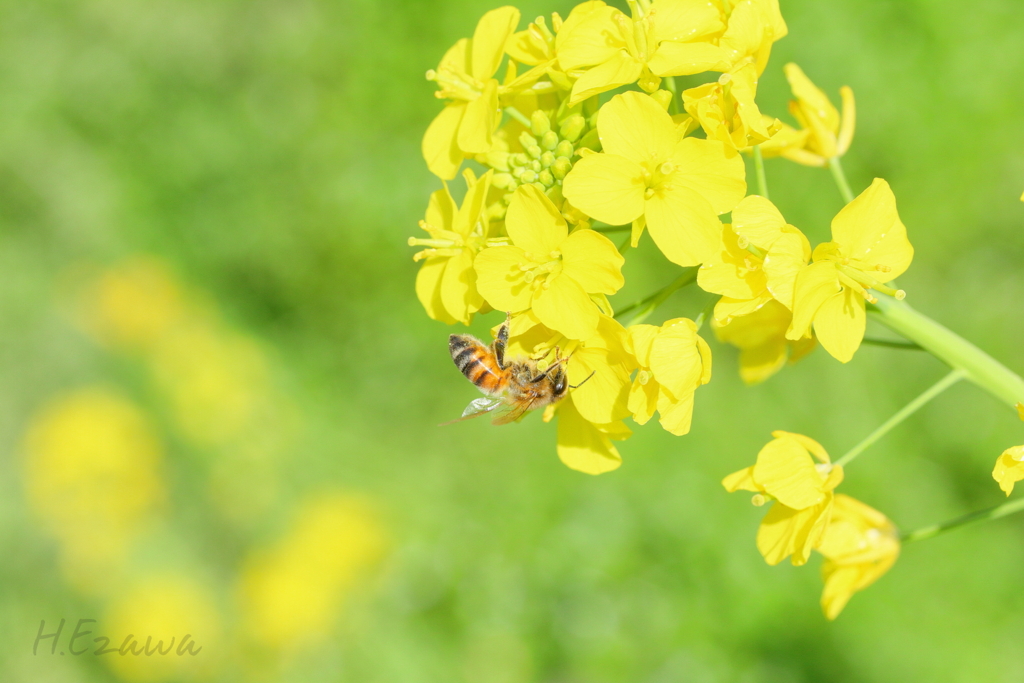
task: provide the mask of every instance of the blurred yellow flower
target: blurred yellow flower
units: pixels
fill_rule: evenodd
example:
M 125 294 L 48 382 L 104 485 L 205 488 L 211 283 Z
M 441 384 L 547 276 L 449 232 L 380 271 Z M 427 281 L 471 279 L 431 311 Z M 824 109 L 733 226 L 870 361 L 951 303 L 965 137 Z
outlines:
M 431 318 L 451 324 L 456 321 L 468 325 L 474 314 L 485 304 L 476 287 L 476 275 L 473 267 L 475 257 L 486 244 L 490 229 L 490 222 L 487 212 L 487 202 L 494 171 L 489 171 L 478 179 L 468 168 L 464 173 L 468 190 L 459 208 L 446 187 L 431 194 L 425 218 L 419 225 L 429 234 L 429 239 L 408 238 L 408 245 L 427 247 L 415 255 L 414 259 L 423 261 L 416 280 L 417 296 Z
M 152 257 L 136 256 L 104 272 L 84 288 L 84 298 L 80 303 L 87 317 L 82 321 L 88 329 L 105 343 L 116 348 L 135 351 L 148 350 L 158 343 L 167 332 L 180 323 L 186 312 L 183 293 L 166 264 Z
M 569 468 L 588 474 L 597 475 L 617 469 L 621 464 L 621 457 L 611 440 L 625 440 L 631 436 L 631 430 L 620 420 L 605 424 L 595 424 L 582 416 L 574 403 L 573 392 L 571 392 L 557 404 L 548 407 L 544 414 L 544 422 L 550 421 L 556 414 L 558 418 L 557 441 L 557 450 L 560 460 Z
M 730 71 L 734 71 L 748 64 L 755 66 L 755 75 L 760 76 L 767 64 L 773 43 L 788 35 L 788 29 L 779 9 L 778 0 L 713 0 L 723 14 L 728 16 L 727 27 L 719 42 Z
M 26 491 L 31 507 L 45 528 L 61 543 L 62 566 L 72 583 L 87 594 L 102 592 L 116 582 L 132 545 L 161 508 L 166 496 L 160 473 L 164 450 L 150 421 L 138 406 L 104 387 L 91 387 L 54 398 L 31 419 L 24 443 L 24 472 Z
M 807 336 L 813 324 L 814 333 L 824 348 L 836 359 L 845 363 L 852 359 L 863 338 L 866 324 L 865 300 L 874 301 L 869 289 L 874 289 L 899 298 L 905 295 L 883 284 L 899 276 L 909 267 L 914 253 L 896 209 L 895 197 L 885 180 L 875 179 L 871 186 L 844 208 L 832 221 L 832 241 L 818 245 L 813 252 L 813 263 L 800 271 L 796 278 L 793 303 L 793 322 L 787 334 L 787 339 L 796 340 Z
M 494 77 L 502 61 L 505 43 L 515 30 L 520 16 L 519 9 L 507 6 L 485 13 L 478 23 L 472 39 L 461 39 L 444 55 L 437 69 L 428 72 L 427 78 L 436 82 L 440 87 L 435 96 L 449 101 L 427 129 L 422 144 L 423 155 L 431 172 L 443 179 L 454 179 L 464 156 L 487 152 L 492 144 L 492 135 L 500 120 L 499 99 L 500 84 Z
M 556 39 L 557 54 L 563 71 L 579 74 L 568 102 L 573 105 L 589 97 L 639 81 L 640 87 L 649 92 L 657 90 L 662 76 L 697 74 L 723 65 L 723 51 L 708 40 L 724 28 L 718 9 L 705 0 L 654 0 L 645 11 L 646 4 L 631 3 L 632 18 L 598 0 L 578 5 L 569 16 Z
M 833 491 L 843 478 L 843 467 L 831 465 L 828 454 L 821 445 L 806 436 L 782 431 L 774 431 L 774 439 L 762 448 L 754 465 L 729 475 L 722 482 L 727 491 L 745 490 L 755 492 L 754 503 L 760 505 L 767 499 L 776 501 L 762 521 L 757 536 L 757 547 L 769 565 L 775 565 L 792 555 L 792 565 L 804 565 L 829 523 L 833 505 Z
M 669 260 L 683 266 L 697 265 L 713 255 L 720 238 L 721 224 L 716 215 L 732 210 L 744 196 L 746 189 L 744 165 L 740 157 L 728 158 L 721 142 L 686 137 L 665 110 L 649 96 L 635 92 L 626 92 L 613 98 L 600 109 L 597 125 L 604 152 L 582 157 L 565 178 L 562 191 L 572 204 L 595 219 L 616 225 L 633 222 L 632 242 L 635 247 L 645 226 L 659 248 Z
M 835 619 L 853 594 L 868 587 L 889 570 L 898 557 L 901 547 L 896 528 L 886 516 L 874 509 L 846 495 L 836 494 L 831 519 L 816 550 L 826 557 L 822 570 L 825 585 L 821 599 L 822 607 L 827 619 Z
M 389 543 L 379 516 L 365 499 L 333 493 L 303 501 L 287 534 L 273 546 L 251 554 L 245 561 L 240 579 L 239 592 L 243 622 L 254 639 L 261 643 L 283 649 L 329 638 L 345 599 L 366 579 L 385 554 Z
M 523 185 L 516 189 L 506 216 L 506 227 L 512 246 L 488 247 L 476 257 L 477 288 L 486 301 L 497 310 L 518 312 L 531 308 L 540 322 L 572 339 L 588 339 L 596 334 L 601 312 L 591 294 L 614 294 L 624 283 L 620 270 L 624 260 L 610 240 L 593 230 L 579 228 L 570 234 L 565 220 L 547 196 L 534 185 Z
M 787 362 L 794 363 L 813 351 L 817 342 L 811 337 L 794 341 L 786 339 L 786 332 L 791 323 L 792 315 L 780 302 L 772 300 L 752 313 L 731 319 L 727 324 L 712 320 L 712 327 L 720 341 L 733 345 L 740 349 L 739 364 L 740 377 L 747 384 L 756 384 L 767 379 L 779 371 Z
M 656 410 L 660 415 L 659 422 L 664 429 L 677 436 L 687 434 L 690 430 L 696 389 L 710 381 L 712 369 L 711 347 L 697 334 L 697 327 L 691 319 L 679 318 L 665 322 L 661 327 L 649 325 L 635 325 L 628 328 L 629 344 L 639 366 L 639 370 L 630 389 L 628 406 L 638 424 L 648 423 Z
M 1017 446 L 1005 450 L 996 461 L 992 475 L 1007 496 L 1013 491 L 1015 483 L 1024 479 L 1024 446 Z
M 784 66 L 786 76 L 796 99 L 790 102 L 789 109 L 807 135 L 800 147 L 794 145 L 782 151 L 781 155 L 793 161 L 810 166 L 825 166 L 831 158 L 843 156 L 849 150 L 854 134 L 856 119 L 855 102 L 852 90 L 845 85 L 840 89 L 843 111 L 841 116 L 825 94 L 813 84 L 796 64 L 790 63 Z
M 113 654 L 101 658 L 121 679 L 143 683 L 156 681 L 207 680 L 219 678 L 224 661 L 222 622 L 212 595 L 205 588 L 182 576 L 163 575 L 145 578 L 123 589 L 120 595 L 108 605 L 105 618 L 91 627 L 94 632 L 111 638 L 108 647 L 115 650 L 124 646 L 124 655 Z M 92 637 L 81 640 L 91 644 Z

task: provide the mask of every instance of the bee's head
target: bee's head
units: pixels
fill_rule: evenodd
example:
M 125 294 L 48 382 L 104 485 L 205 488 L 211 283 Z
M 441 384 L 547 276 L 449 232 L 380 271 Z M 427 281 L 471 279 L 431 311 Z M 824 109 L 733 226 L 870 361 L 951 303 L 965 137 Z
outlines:
M 557 399 L 563 397 L 569 388 L 567 376 L 565 372 L 562 368 L 558 368 L 551 378 L 553 386 L 554 397 Z

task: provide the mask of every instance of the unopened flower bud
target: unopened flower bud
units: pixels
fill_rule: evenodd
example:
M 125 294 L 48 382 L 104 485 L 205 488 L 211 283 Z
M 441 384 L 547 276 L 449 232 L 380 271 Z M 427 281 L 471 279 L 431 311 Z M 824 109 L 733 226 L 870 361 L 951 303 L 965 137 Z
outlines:
M 542 166 L 546 168 L 551 166 L 556 160 L 556 156 L 553 152 L 549 151 L 545 151 L 541 156 L 539 160 Z
M 549 118 L 546 113 L 540 110 L 535 110 L 531 116 L 531 130 L 534 136 L 539 138 L 547 133 L 551 131 L 551 123 Z
M 535 144 L 526 148 L 527 153 L 534 159 L 539 159 L 543 151 L 539 145 Z
M 550 130 L 542 136 L 540 143 L 543 148 L 547 150 L 552 150 L 556 148 L 559 142 L 559 136 L 553 131 Z
M 523 131 L 518 138 L 520 143 L 524 149 L 528 150 L 532 147 L 537 145 L 538 143 L 536 139 L 526 131 Z
M 651 94 L 651 96 L 663 109 L 667 111 L 673 96 L 670 91 L 661 89 Z
M 536 182 L 538 175 L 535 171 L 531 170 L 523 170 L 518 179 L 522 183 L 526 184 Z
M 571 161 L 567 158 L 560 156 L 550 168 L 551 171 L 555 178 L 560 180 L 564 178 L 572 168 Z
M 586 122 L 582 115 L 577 114 L 567 118 L 560 126 L 559 132 L 561 137 L 570 142 L 575 142 L 580 136 L 586 126 Z
M 559 142 L 554 151 L 556 156 L 561 157 L 571 158 L 574 152 L 573 144 L 567 140 L 563 140 Z
M 547 187 L 549 187 L 554 184 L 554 177 L 550 170 L 543 170 L 538 175 L 538 181 Z
M 500 189 L 514 189 L 516 185 L 515 179 L 513 177 L 510 173 L 496 173 L 492 179 L 492 185 Z

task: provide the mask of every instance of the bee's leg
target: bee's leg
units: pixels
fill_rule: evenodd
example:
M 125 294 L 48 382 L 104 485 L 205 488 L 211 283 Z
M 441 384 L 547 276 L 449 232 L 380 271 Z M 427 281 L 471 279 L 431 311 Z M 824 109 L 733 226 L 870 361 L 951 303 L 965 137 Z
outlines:
M 576 389 L 584 384 L 591 378 L 596 374 L 596 369 L 582 381 L 576 385 L 568 385 L 572 389 Z
M 539 382 L 550 374 L 555 369 L 566 361 L 566 358 L 558 358 L 558 359 L 538 375 L 530 379 L 531 383 Z M 556 348 L 556 355 L 557 353 L 557 346 Z
M 496 337 L 492 346 L 499 369 L 504 369 L 507 367 L 505 361 L 505 352 L 508 341 L 511 313 L 507 311 L 507 317 L 505 322 L 500 326 Z

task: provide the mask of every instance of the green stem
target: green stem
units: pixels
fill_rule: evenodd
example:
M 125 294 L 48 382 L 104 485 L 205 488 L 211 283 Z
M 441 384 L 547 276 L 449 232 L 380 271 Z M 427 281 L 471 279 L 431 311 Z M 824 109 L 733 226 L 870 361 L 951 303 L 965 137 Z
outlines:
M 1024 510 L 1024 497 L 983 510 L 974 512 L 943 523 L 922 528 L 901 536 L 902 543 L 908 543 L 931 538 L 950 530 L 973 523 L 997 519 L 1019 511 Z
M 671 93 L 672 95 L 669 105 L 668 114 L 674 115 L 679 113 L 679 101 L 680 103 L 677 84 L 674 76 L 668 76 L 663 79 L 665 89 Z
M 769 199 L 763 156 L 761 152 L 760 145 L 753 145 L 753 157 L 759 195 L 767 199 Z
M 953 368 L 961 370 L 969 380 L 1011 407 L 1024 400 L 1024 379 L 971 343 L 933 320 L 917 311 L 904 302 L 883 294 L 878 294 L 877 303 L 869 307 L 872 317 L 907 339 L 914 342 Z
M 919 344 L 912 342 L 880 339 L 866 337 L 861 341 L 865 344 L 896 349 L 911 350 L 925 350 Z
M 615 317 L 618 318 L 633 310 L 640 309 L 626 326 L 638 324 L 644 320 L 672 294 L 679 289 L 693 283 L 696 279 L 698 267 L 687 268 L 677 279 L 665 287 L 639 301 L 629 305 L 616 312 Z
M 847 180 L 839 157 L 832 157 L 828 162 L 828 166 L 831 172 L 842 197 L 847 204 L 853 201 L 855 196 Z
M 596 222 L 590 226 L 595 232 L 606 233 L 611 233 L 631 230 L 631 225 L 614 226 Z
M 834 465 L 846 465 L 911 415 L 945 390 L 966 376 L 962 370 L 956 369 L 904 407 L 879 427 L 866 438 L 837 461 Z
M 696 328 L 699 331 L 707 321 L 709 319 L 713 316 L 714 308 L 722 297 L 720 296 L 713 296 L 708 302 L 702 310 L 695 321 Z
M 624 255 L 632 246 L 632 240 L 631 236 L 627 236 L 625 240 L 622 242 L 618 248 L 620 255 Z
M 503 109 L 511 117 L 515 119 L 527 127 L 528 130 L 532 129 L 532 124 L 531 120 L 512 106 L 508 106 Z

